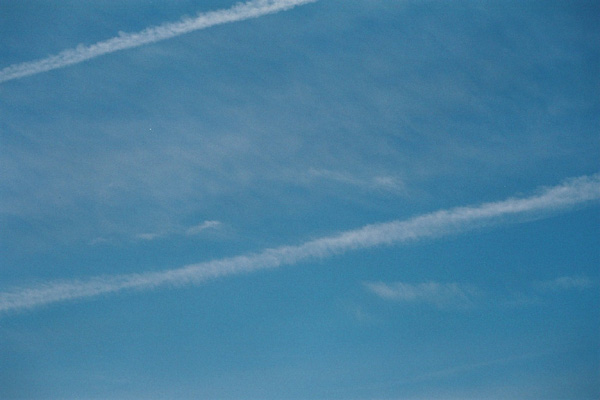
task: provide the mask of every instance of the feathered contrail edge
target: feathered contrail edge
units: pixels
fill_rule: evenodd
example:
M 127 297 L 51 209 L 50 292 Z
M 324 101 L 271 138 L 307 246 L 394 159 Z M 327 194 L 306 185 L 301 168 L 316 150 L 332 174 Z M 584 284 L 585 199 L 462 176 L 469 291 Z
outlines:
M 440 236 L 469 230 L 481 226 L 512 222 L 520 217 L 531 216 L 537 213 L 563 210 L 576 205 L 600 199 L 600 173 L 568 180 L 560 185 L 543 190 L 539 194 L 525 198 L 511 198 L 502 201 L 438 211 L 408 219 L 375 224 L 306 242 L 300 245 L 267 249 L 259 253 L 194 264 L 166 271 L 96 277 L 88 280 L 76 280 L 52 282 L 27 288 L 18 288 L 0 293 L 0 312 L 16 311 L 68 300 L 90 297 L 130 289 L 150 289 L 158 287 L 197 284 L 211 279 L 298 263 L 305 260 L 322 258 L 355 250 Z
M 240 3 L 228 9 L 213 11 L 199 14 L 194 18 L 186 18 L 174 23 L 168 23 L 155 27 L 151 27 L 136 33 L 121 33 L 116 37 L 88 46 L 80 45 L 74 49 L 65 50 L 58 54 L 39 60 L 12 65 L 0 70 L 0 83 L 72 65 L 103 55 L 168 39 L 188 33 L 218 25 L 250 19 L 290 9 L 297 6 L 318 1 L 316 0 L 255 0 L 245 3 Z

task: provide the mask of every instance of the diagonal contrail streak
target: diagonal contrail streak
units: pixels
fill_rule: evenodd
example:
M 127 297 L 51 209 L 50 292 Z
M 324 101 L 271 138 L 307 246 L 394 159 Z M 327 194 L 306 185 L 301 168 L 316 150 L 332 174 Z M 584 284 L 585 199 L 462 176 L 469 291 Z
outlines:
M 103 55 L 168 39 L 198 30 L 205 29 L 217 25 L 250 19 L 290 9 L 297 6 L 318 1 L 316 0 L 254 0 L 249 2 L 236 5 L 228 9 L 213 11 L 199 14 L 193 18 L 185 18 L 177 22 L 164 24 L 159 26 L 148 28 L 140 32 L 120 34 L 119 36 L 87 46 L 80 45 L 74 49 L 69 49 L 43 59 L 11 65 L 0 70 L 0 83 L 72 65 Z
M 16 288 L 0 293 L 0 312 L 23 310 L 63 301 L 89 297 L 131 289 L 147 290 L 159 287 L 196 284 L 215 278 L 240 274 L 287 265 L 292 265 L 305 260 L 323 258 L 355 250 L 441 236 L 466 231 L 479 227 L 514 222 L 522 218 L 565 209 L 600 199 L 600 173 L 568 180 L 560 185 L 546 189 L 538 194 L 527 198 L 511 198 L 502 201 L 438 211 L 406 220 L 375 224 L 306 242 L 300 245 L 267 249 L 259 253 L 199 263 L 161 272 L 153 272 L 95 277 L 87 280 L 56 281 L 27 288 Z

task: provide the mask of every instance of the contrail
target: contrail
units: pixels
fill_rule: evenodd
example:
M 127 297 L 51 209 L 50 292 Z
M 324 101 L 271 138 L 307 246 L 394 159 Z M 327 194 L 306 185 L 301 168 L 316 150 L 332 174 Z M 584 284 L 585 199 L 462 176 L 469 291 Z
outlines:
M 118 36 L 89 46 L 80 45 L 74 49 L 69 49 L 43 59 L 11 65 L 0 70 L 0 83 L 64 67 L 107 54 L 168 39 L 194 31 L 208 28 L 214 26 L 258 17 L 290 9 L 297 6 L 318 1 L 316 0 L 254 0 L 246 3 L 240 3 L 228 9 L 218 10 L 199 14 L 193 18 L 184 18 L 177 22 L 151 27 L 137 33 L 122 33 Z
M 466 231 L 479 227 L 514 222 L 524 217 L 539 216 L 543 213 L 562 210 L 591 201 L 600 199 L 600 173 L 568 180 L 560 185 L 546 189 L 534 196 L 523 198 L 511 198 L 502 201 L 438 211 L 408 219 L 375 224 L 306 242 L 300 245 L 267 249 L 258 253 L 189 265 L 167 271 L 117 275 L 101 276 L 85 280 L 56 281 L 27 288 L 16 288 L 0 293 L 0 312 L 14 311 L 33 308 L 57 302 L 89 297 L 131 289 L 146 290 L 158 287 L 196 284 L 215 278 L 246 273 L 286 265 L 292 265 L 306 260 L 324 258 L 354 250 L 441 236 Z

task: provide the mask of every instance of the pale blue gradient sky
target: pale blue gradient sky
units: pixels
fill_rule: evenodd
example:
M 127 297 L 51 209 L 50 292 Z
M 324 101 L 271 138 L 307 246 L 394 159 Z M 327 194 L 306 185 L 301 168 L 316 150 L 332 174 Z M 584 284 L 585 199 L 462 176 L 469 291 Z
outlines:
M 533 196 L 582 176 L 596 184 L 600 163 L 600 10 L 596 2 L 438 1 L 319 1 L 270 15 L 211 27 L 170 39 L 97 57 L 77 64 L 0 83 L 0 294 L 98 278 L 157 272 L 310 242 L 374 224 L 406 220 L 437 211 Z M 301 399 L 550 398 L 595 399 L 600 396 L 600 208 L 594 199 L 577 201 L 561 210 L 537 209 L 509 220 L 384 246 L 367 246 L 320 258 L 303 259 L 280 268 L 230 274 L 200 284 L 125 291 L 0 313 L 0 397 L 10 399 L 172 399 Z M 0 70 L 158 25 L 235 5 L 233 1 L 0 1 Z

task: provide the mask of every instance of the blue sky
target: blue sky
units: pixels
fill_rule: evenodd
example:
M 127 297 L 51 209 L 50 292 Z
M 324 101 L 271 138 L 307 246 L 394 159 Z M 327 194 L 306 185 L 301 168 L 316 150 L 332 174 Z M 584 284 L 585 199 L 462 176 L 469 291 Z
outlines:
M 13 399 L 510 399 L 518 398 L 597 399 L 600 395 L 600 136 L 600 9 L 594 1 L 334 1 L 268 0 L 237 5 L 232 1 L 47 1 L 0 2 L 0 398 Z

